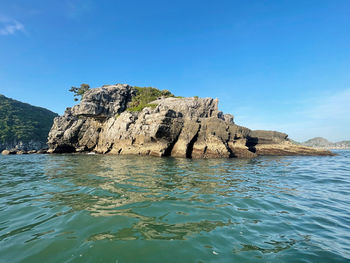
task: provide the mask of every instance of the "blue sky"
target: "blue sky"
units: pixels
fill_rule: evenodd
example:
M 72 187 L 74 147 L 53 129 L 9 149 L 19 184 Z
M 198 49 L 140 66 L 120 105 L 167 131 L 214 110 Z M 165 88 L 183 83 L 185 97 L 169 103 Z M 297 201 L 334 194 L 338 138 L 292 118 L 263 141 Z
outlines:
M 350 138 L 350 0 L 328 1 L 324 0 L 226 1 L 181 1 L 124 1 L 62 0 L 58 1 L 42 0 L 0 0 L 0 93 L 12 98 L 47 108 L 60 114 L 68 107 L 74 104 L 73 97 L 68 88 L 87 82 L 92 88 L 106 84 L 125 83 L 141 86 L 152 86 L 162 89 L 170 89 L 174 94 L 185 96 L 218 97 L 220 110 L 235 115 L 235 123 L 254 129 L 278 130 L 288 133 L 292 139 L 302 141 L 318 135 L 336 141 Z

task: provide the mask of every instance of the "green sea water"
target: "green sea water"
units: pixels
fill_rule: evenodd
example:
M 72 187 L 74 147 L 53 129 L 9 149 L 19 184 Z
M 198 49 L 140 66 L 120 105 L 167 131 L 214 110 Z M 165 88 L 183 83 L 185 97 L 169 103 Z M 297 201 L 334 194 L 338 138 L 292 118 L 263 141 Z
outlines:
M 74 155 L 38 155 L 0 156 L 0 262 L 119 262 L 183 262 L 350 262 L 350 151 L 338 151 L 339 156 L 325 157 L 261 157 L 249 160 L 231 159 L 199 160 L 128 156 Z

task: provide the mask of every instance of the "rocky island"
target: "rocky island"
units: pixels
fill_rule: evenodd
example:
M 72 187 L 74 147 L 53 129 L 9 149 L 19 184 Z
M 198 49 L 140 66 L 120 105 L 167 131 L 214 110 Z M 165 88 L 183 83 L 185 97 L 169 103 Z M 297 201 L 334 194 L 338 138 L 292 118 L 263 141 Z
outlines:
M 106 154 L 168 156 L 190 158 L 217 158 L 240 157 L 254 157 L 260 155 L 333 155 L 330 151 L 311 148 L 294 144 L 289 140 L 287 134 L 274 131 L 251 130 L 235 124 L 233 116 L 229 114 L 224 114 L 218 110 L 218 99 L 190 97 L 186 98 L 176 97 L 167 91 L 160 91 L 153 88 L 137 88 L 124 84 L 115 84 L 89 90 L 84 94 L 80 103 L 71 108 L 67 108 L 63 116 L 56 117 L 48 138 L 49 153 L 92 152 Z M 152 94 L 147 97 L 148 101 L 142 99 L 143 94 Z

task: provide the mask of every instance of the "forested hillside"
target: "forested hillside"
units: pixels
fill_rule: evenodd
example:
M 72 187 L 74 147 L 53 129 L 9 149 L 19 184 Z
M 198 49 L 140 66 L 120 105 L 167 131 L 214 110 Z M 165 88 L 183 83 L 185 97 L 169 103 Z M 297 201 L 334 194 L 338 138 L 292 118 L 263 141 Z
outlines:
M 54 117 L 58 116 L 57 114 L 41 107 L 37 107 L 8 98 L 0 94 L 0 148 L 14 147 L 19 143 L 25 144 L 29 142 L 36 142 L 45 144 L 47 139 L 48 134 L 53 122 Z

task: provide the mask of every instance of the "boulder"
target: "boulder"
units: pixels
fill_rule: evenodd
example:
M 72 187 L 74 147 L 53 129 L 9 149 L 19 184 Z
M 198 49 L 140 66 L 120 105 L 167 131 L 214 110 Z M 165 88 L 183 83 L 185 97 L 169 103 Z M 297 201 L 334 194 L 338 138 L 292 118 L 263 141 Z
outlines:
M 14 149 L 10 150 L 4 150 L 0 153 L 3 155 L 13 155 L 17 153 L 18 152 Z
M 48 153 L 48 149 L 41 149 L 35 152 L 39 154 L 44 154 Z
M 9 155 L 10 153 L 10 151 L 8 150 L 4 150 L 0 153 L 3 155 Z

